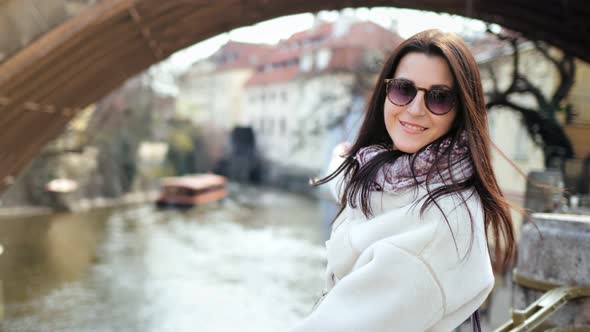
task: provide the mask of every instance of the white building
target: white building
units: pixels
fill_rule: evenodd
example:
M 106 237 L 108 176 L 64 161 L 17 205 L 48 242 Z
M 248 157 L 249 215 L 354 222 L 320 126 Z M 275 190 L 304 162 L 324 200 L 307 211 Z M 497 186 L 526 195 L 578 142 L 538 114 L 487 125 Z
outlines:
M 326 155 L 335 143 L 328 139 L 329 133 L 337 124 L 342 125 L 342 119 L 346 114 L 363 109 L 354 100 L 364 100 L 369 86 L 356 92 L 355 88 L 368 76 L 375 78 L 375 68 L 379 68 L 385 56 L 401 42 L 401 37 L 373 23 L 342 20 L 336 23 L 322 23 L 309 30 L 297 33 L 286 40 L 280 42 L 257 69 L 245 86 L 244 122 L 252 126 L 256 132 L 259 149 L 264 157 L 275 166 L 297 170 L 310 176 L 318 175 L 326 163 Z
M 263 57 L 271 48 L 267 45 L 253 44 L 230 41 L 208 58 L 197 62 L 179 79 L 178 113 L 188 118 L 198 125 L 228 131 L 240 124 L 243 101 L 244 83 L 250 78 Z

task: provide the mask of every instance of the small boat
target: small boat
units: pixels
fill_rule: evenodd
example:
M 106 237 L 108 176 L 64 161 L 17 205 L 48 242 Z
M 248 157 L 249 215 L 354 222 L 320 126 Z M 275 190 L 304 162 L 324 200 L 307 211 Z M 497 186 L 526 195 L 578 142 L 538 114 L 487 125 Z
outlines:
M 160 186 L 160 195 L 156 202 L 157 207 L 188 208 L 223 199 L 227 196 L 226 186 L 227 180 L 225 177 L 212 174 L 196 174 L 177 177 L 169 177 L 161 179 Z

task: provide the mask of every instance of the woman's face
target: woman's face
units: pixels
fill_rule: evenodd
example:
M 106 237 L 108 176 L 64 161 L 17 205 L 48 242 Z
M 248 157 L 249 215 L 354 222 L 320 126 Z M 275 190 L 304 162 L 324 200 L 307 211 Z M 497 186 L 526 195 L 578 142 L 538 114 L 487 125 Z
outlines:
M 414 153 L 447 133 L 450 129 L 456 116 L 456 106 L 449 112 L 443 115 L 437 115 L 430 112 L 424 103 L 425 91 L 418 91 L 413 100 L 405 106 L 398 106 L 392 103 L 386 97 L 384 103 L 384 119 L 387 131 L 394 144 L 395 148 L 407 153 Z M 453 77 L 446 60 L 442 57 L 413 52 L 407 54 L 401 59 L 395 72 L 393 78 L 412 81 L 417 87 L 429 89 L 435 86 L 440 87 L 453 88 Z

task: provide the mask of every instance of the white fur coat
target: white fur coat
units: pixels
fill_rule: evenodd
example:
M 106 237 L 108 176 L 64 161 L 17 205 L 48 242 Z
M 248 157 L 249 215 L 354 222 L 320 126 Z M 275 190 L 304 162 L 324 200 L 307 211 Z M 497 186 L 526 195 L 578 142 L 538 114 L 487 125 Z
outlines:
M 457 196 L 447 196 L 436 201 L 447 217 L 448 224 L 440 210 L 433 205 L 420 216 L 421 198 L 427 192 L 421 187 L 396 195 L 374 191 L 370 197 L 375 216 L 368 221 L 359 209 L 348 206 L 334 223 L 331 238 L 326 242 L 327 254 L 326 288 L 328 293 L 318 307 L 290 332 L 450 332 L 467 319 L 484 301 L 493 287 L 494 279 L 485 238 L 483 209 L 478 195 L 472 190 L 462 193 L 467 200 L 467 204 L 463 204 Z M 331 181 L 333 194 L 339 198 L 342 187 L 342 177 Z M 342 159 L 333 161 L 330 169 L 334 170 Z

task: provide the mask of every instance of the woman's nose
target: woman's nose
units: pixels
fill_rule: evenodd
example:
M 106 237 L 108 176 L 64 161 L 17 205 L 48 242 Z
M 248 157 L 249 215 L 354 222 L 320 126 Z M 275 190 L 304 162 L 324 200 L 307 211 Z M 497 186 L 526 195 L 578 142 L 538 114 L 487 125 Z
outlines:
M 422 91 L 418 91 L 418 93 L 407 107 L 406 111 L 411 114 L 415 116 L 422 116 L 427 114 L 427 111 L 424 99 L 425 93 Z

